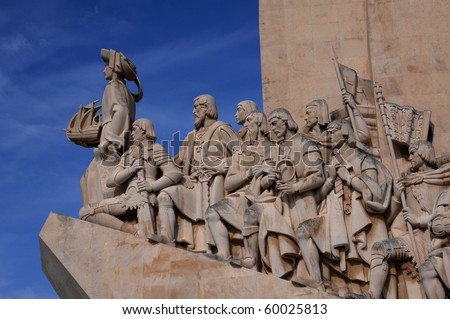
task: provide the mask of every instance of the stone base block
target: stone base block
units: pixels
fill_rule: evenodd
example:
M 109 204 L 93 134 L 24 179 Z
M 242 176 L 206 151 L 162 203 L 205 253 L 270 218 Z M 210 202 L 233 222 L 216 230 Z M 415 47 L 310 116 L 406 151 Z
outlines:
M 224 299 L 233 298 L 306 298 L 311 299 L 335 297 L 315 289 L 296 287 L 291 282 L 244 268 L 235 268 L 229 264 L 216 261 L 205 256 L 162 244 L 153 244 L 143 239 L 118 231 L 55 213 L 50 213 L 39 235 L 42 264 L 43 270 L 59 296 L 63 298 L 216 298 Z

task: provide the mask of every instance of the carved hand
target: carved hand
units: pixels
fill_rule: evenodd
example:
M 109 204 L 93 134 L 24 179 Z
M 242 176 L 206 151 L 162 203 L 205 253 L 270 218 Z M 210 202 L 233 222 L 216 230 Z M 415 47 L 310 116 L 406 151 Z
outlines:
M 431 252 L 438 249 L 442 247 L 442 240 L 439 238 L 433 238 L 431 241 L 430 248 L 430 252 Z
M 400 199 L 401 195 L 405 188 L 404 181 L 404 179 L 400 177 L 395 179 L 393 187 L 394 195 L 397 199 Z
M 293 194 L 298 192 L 297 187 L 296 189 L 295 184 L 291 183 L 287 183 L 278 181 L 277 184 L 277 190 L 283 192 L 281 193 L 289 194 Z
M 350 176 L 350 175 L 349 171 L 345 168 L 346 167 L 340 166 L 337 171 L 338 176 L 344 181 L 348 181 L 347 180 Z
M 270 169 L 268 173 L 262 180 L 262 181 L 266 186 L 264 187 L 268 187 L 274 183 L 278 178 L 278 174 L 277 170 L 273 169 Z
M 183 176 L 180 181 L 185 187 L 189 189 L 193 189 L 195 185 L 194 184 L 195 181 L 197 180 L 190 176 Z
M 201 164 L 202 169 L 214 175 L 221 174 L 226 174 L 228 170 L 228 166 L 225 161 L 222 161 L 216 165 L 211 166 L 204 163 Z
M 261 165 L 257 165 L 250 167 L 247 171 L 247 177 L 248 179 L 252 179 L 255 175 L 260 175 L 262 171 L 262 169 Z
M 413 210 L 408 207 L 405 207 L 402 212 L 404 217 L 405 221 L 409 222 L 413 228 L 419 228 L 420 226 L 419 220 L 415 213 L 414 214 Z
M 350 93 L 346 92 L 342 94 L 343 98 L 344 104 L 348 104 L 352 109 L 354 109 L 356 108 L 356 104 L 354 98 Z
M 337 175 L 336 168 L 332 165 L 325 165 L 324 168 L 325 176 L 329 181 L 333 181 L 335 180 Z
M 139 192 L 140 191 L 154 192 L 153 191 L 153 187 L 152 183 L 149 183 L 149 182 L 145 180 L 142 180 L 137 182 Z
M 131 166 L 129 167 L 129 171 L 131 175 L 133 175 L 138 171 L 144 168 L 143 164 L 142 163 L 141 165 L 139 160 L 134 160 Z

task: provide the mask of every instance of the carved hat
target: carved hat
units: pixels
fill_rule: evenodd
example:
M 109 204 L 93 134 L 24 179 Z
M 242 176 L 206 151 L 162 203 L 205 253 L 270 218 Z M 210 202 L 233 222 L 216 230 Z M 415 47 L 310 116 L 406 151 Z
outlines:
M 250 114 L 251 112 L 258 111 L 258 110 L 257 106 L 255 102 L 250 100 L 245 100 L 243 101 L 242 101 L 237 104 L 237 108 L 239 108 L 241 107 L 244 111 L 246 115 Z
M 154 141 L 156 140 L 156 134 L 154 128 L 153 122 L 150 120 L 146 118 L 142 118 L 137 120 L 133 123 L 133 126 L 136 126 L 140 128 L 144 131 L 147 138 Z
M 326 125 L 331 122 L 331 119 L 326 100 L 322 99 L 317 99 L 308 103 L 305 107 L 306 108 L 313 106 L 317 107 L 316 110 L 317 115 L 318 119 L 318 124 L 321 125 Z
M 286 123 L 288 130 L 294 133 L 297 133 L 298 129 L 298 125 L 292 117 L 290 113 L 287 109 L 283 108 L 276 108 L 268 115 L 267 119 L 270 125 L 271 120 L 274 118 L 278 118 L 286 122 Z
M 139 89 L 137 94 L 132 93 L 133 99 L 137 102 L 141 100 L 143 95 L 142 86 L 138 77 L 136 68 L 134 64 L 120 52 L 118 52 L 112 49 L 101 49 L 101 57 L 105 64 L 111 68 L 115 72 L 122 74 L 124 78 L 130 81 L 134 81 Z

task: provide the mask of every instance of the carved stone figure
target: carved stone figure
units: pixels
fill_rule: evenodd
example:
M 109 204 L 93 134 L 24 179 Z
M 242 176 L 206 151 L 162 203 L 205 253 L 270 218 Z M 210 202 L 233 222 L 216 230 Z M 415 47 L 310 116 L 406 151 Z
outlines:
M 402 178 L 396 180 L 394 186 L 394 193 L 391 204 L 391 214 L 387 221 L 393 221 L 390 227 L 393 238 L 374 243 L 372 249 L 370 283 L 369 291 L 363 296 L 350 293 L 346 297 L 353 298 L 358 297 L 381 298 L 389 274 L 388 263 L 396 263 L 414 260 L 415 264 L 419 265 L 427 258 L 430 247 L 430 236 L 428 225 L 432 212 L 434 202 L 439 193 L 450 180 L 444 176 L 450 169 L 448 164 L 436 170 L 436 161 L 434 149 L 431 143 L 427 141 L 417 141 L 410 145 L 409 150 L 411 167 Z M 391 282 L 389 296 L 397 297 L 396 285 Z M 402 207 L 400 196 L 405 191 L 407 207 Z M 412 239 L 408 232 L 406 222 L 410 223 L 414 231 Z
M 205 221 L 205 213 L 207 208 L 225 197 L 224 180 L 227 171 L 234 146 L 239 146 L 238 136 L 229 124 L 217 120 L 218 114 L 215 99 L 210 95 L 200 95 L 194 99 L 194 110 L 193 108 L 195 130 L 191 131 L 184 141 L 180 152 L 174 159 L 175 163 L 182 167 L 184 176 L 182 184 L 172 186 L 165 189 L 158 195 L 159 213 L 161 221 L 161 233 L 166 242 L 172 245 L 176 242 L 181 245 L 185 245 L 196 252 L 208 252 L 208 243 L 213 243 Z
M 147 119 L 139 119 L 132 125 L 132 132 L 133 144 L 127 152 L 122 155 L 120 163 L 106 181 L 107 187 L 115 187 L 121 185 L 126 185 L 126 191 L 121 195 L 105 199 L 97 203 L 83 207 L 79 214 L 81 219 L 96 223 L 101 225 L 135 234 L 139 232 L 140 236 L 156 235 L 156 195 L 162 189 L 179 181 L 182 176 L 181 170 L 175 166 L 167 151 L 159 144 L 155 143 L 156 137 L 152 122 Z M 126 213 L 137 212 L 138 228 L 132 223 L 123 222 L 127 218 Z
M 331 121 L 331 117 L 328 108 L 327 100 L 322 99 L 318 99 L 310 102 L 306 105 L 305 120 L 306 124 L 301 130 L 300 134 L 314 141 L 318 142 L 318 145 L 321 150 L 322 156 L 324 163 L 329 163 L 331 154 L 331 146 L 328 134 L 326 133 L 327 126 Z M 350 142 L 352 143 L 365 152 L 371 153 L 371 148 L 367 145 L 370 145 L 370 132 L 367 123 L 359 110 L 354 98 L 350 93 L 344 91 L 342 94 L 344 105 L 348 105 L 349 107 L 343 111 L 337 112 L 335 116 L 344 119 L 349 116 L 347 110 L 351 110 L 351 117 L 353 118 L 355 127 L 359 137 L 352 136 L 353 140 Z
M 392 179 L 390 173 L 381 163 L 371 156 L 363 152 L 352 143 L 348 143 L 354 133 L 349 122 L 344 120 L 336 120 L 329 124 L 327 130 L 330 135 L 333 152 L 331 164 L 337 168 L 337 176 L 334 187 L 327 199 L 327 209 L 317 217 L 309 219 L 299 226 L 299 237 L 311 238 L 322 254 L 322 258 L 328 278 L 323 278 L 331 286 L 332 277 L 336 275 L 349 283 L 351 289 L 357 289 L 358 286 L 367 284 L 369 279 L 370 249 L 374 242 L 389 238 L 384 218 L 384 214 L 389 206 L 392 186 Z M 348 289 L 346 284 L 336 289 Z M 317 258 L 313 264 L 320 264 Z M 331 188 L 327 186 L 327 191 Z
M 272 158 L 273 166 L 268 175 L 263 178 L 262 183 L 271 190 L 262 194 L 253 205 L 246 209 L 244 216 L 244 233 L 247 252 L 241 264 L 248 268 L 255 268 L 260 255 L 263 271 L 279 277 L 288 277 L 292 275 L 298 258 L 302 254 L 305 261 L 313 260 L 308 256 L 315 251 L 303 246 L 303 242 L 297 238 L 296 231 L 299 224 L 306 219 L 317 214 L 317 209 L 313 190 L 324 183 L 321 154 L 315 144 L 297 133 L 298 127 L 288 111 L 284 109 L 275 109 L 268 117 L 269 126 L 277 145 L 277 156 Z M 308 269 L 312 272 L 311 265 L 307 265 Z
M 323 99 L 318 99 L 310 102 L 305 106 L 306 111 L 305 114 L 305 120 L 306 124 L 302 129 L 301 133 L 306 136 L 309 136 L 311 139 L 316 140 L 325 132 L 328 124 L 331 120 L 327 102 Z
M 450 298 L 450 277 L 449 273 L 450 269 L 450 189 L 446 189 L 440 193 L 437 197 L 433 207 L 433 211 L 429 223 L 429 229 L 431 237 L 431 241 L 429 257 L 419 268 L 420 273 L 427 298 L 437 298 L 441 299 Z
M 105 79 L 109 81 L 104 91 L 102 104 L 103 116 L 95 114 L 99 109 L 95 101 L 80 110 L 69 122 L 67 135 L 70 140 L 85 147 L 96 147 L 93 160 L 81 180 L 83 205 L 79 213 L 80 219 L 180 248 L 192 259 L 192 252 L 202 252 L 218 261 L 229 261 L 232 265 L 251 269 L 291 281 L 293 287 L 308 286 L 351 298 L 450 298 L 450 157 L 448 153 L 436 160 L 433 145 L 425 139 L 431 138 L 431 111 L 417 111 L 412 107 L 385 102 L 379 85 L 359 77 L 355 70 L 338 63 L 334 54 L 335 69 L 345 107 L 329 112 L 327 100 L 315 99 L 305 106 L 305 126 L 300 130 L 289 112 L 282 108 L 275 109 L 267 117 L 258 110 L 255 102 L 248 100 L 237 103 L 236 122 L 244 127 L 237 134 L 229 124 L 219 121 L 216 100 L 209 94 L 200 95 L 193 100 L 194 129 L 186 137 L 179 153 L 172 159 L 164 148 L 157 143 L 153 123 L 147 119 L 135 120 L 136 104 L 143 96 L 135 65 L 120 52 L 102 49 L 101 56 L 105 64 Z M 408 163 L 401 156 L 407 151 L 399 145 L 408 146 L 410 168 L 400 176 L 397 160 L 401 162 L 403 171 Z M 135 81 L 139 92 L 133 95 L 125 81 Z M 146 245 L 152 249 L 178 251 L 164 245 Z M 396 177 L 395 182 L 385 165 L 389 165 Z M 206 265 L 212 262 L 202 258 Z M 225 262 L 220 267 L 230 267 Z M 379 109 L 375 108 L 375 96 Z
M 246 100 L 239 102 L 237 105 L 237 111 L 235 115 L 236 120 L 237 124 L 242 125 L 244 124 L 246 118 L 251 112 L 258 111 L 258 110 L 257 106 L 255 102 L 250 100 Z M 247 134 L 247 130 L 244 125 L 239 131 L 238 134 L 240 139 L 242 140 L 246 140 L 248 139 Z
M 221 260 L 227 260 L 231 259 L 230 240 L 231 236 L 242 238 L 242 231 L 244 222 L 243 218 L 244 210 L 252 204 L 255 200 L 264 190 L 264 186 L 261 181 L 267 174 L 266 170 L 270 166 L 265 162 L 270 159 L 270 154 L 272 143 L 268 141 L 268 134 L 267 119 L 263 112 L 254 111 L 247 116 L 243 124 L 246 131 L 246 141 L 242 143 L 240 149 L 234 152 L 232 158 L 231 165 L 225 178 L 225 182 L 224 187 L 230 194 L 220 201 L 212 205 L 207 209 L 206 214 L 208 224 L 217 249 L 216 257 Z M 233 256 L 236 259 L 243 256 Z
M 109 81 L 104 91 L 102 102 L 102 130 L 100 138 L 99 150 L 105 156 L 109 153 L 108 148 L 110 144 L 115 149 L 120 149 L 124 147 L 123 142 L 127 139 L 125 133 L 130 131 L 131 125 L 135 119 L 135 102 L 139 102 L 142 98 L 143 94 L 142 88 L 134 64 L 121 53 L 114 50 L 101 49 L 101 57 L 105 63 L 105 70 L 104 68 L 105 79 Z M 125 80 L 134 81 L 138 87 L 138 94 L 132 94 L 126 85 Z

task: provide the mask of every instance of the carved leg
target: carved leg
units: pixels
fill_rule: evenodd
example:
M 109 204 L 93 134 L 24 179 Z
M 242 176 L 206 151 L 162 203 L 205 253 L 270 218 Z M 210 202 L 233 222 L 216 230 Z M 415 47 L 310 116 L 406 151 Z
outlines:
M 230 247 L 229 240 L 228 231 L 226 227 L 222 221 L 220 216 L 215 209 L 213 205 L 208 208 L 206 212 L 206 217 L 209 228 L 214 241 L 218 251 L 217 257 L 222 260 L 227 260 L 231 257 L 230 254 Z
M 157 197 L 159 209 L 159 214 L 161 225 L 161 235 L 163 239 L 163 242 L 171 246 L 175 246 L 175 226 L 176 218 L 175 213 L 173 207 L 173 203 L 169 195 L 163 191 Z
M 385 241 L 380 241 L 382 242 L 377 242 L 372 246 L 371 257 L 370 283 L 369 291 L 372 298 L 378 299 L 381 295 L 389 274 L 389 268 L 388 261 L 389 255 L 385 246 Z
M 86 220 L 93 223 L 114 229 L 129 233 L 135 235 L 137 234 L 137 230 L 133 225 L 125 223 L 119 219 L 111 215 L 109 215 L 105 213 L 97 213 L 97 214 L 86 217 L 85 220 Z
M 258 258 L 258 239 L 257 237 L 258 229 L 251 234 L 245 237 L 244 238 L 244 258 L 242 261 L 242 266 L 251 269 L 256 269 L 257 262 Z M 243 232 L 247 231 L 246 230 L 245 227 Z
M 117 198 L 111 198 L 104 200 L 100 201 L 94 208 L 88 206 L 81 208 L 79 213 L 80 219 L 88 221 L 93 223 L 114 229 L 126 232 L 134 235 L 137 233 L 137 229 L 134 226 L 124 222 L 115 216 L 119 216 L 126 212 L 126 208 L 121 201 Z
M 389 274 L 389 266 L 388 261 L 393 260 L 405 260 L 409 258 L 409 252 L 406 248 L 406 245 L 404 241 L 398 238 L 392 238 L 394 239 L 385 240 L 374 243 L 372 247 L 371 254 L 370 284 L 369 292 L 361 295 L 351 292 L 347 293 L 345 297 L 350 299 L 365 298 L 372 298 L 379 299 L 386 285 Z
M 399 291 L 398 287 L 399 283 L 397 276 L 396 270 L 395 266 L 391 264 L 388 272 L 389 274 L 388 276 L 386 285 L 383 291 L 383 295 L 385 296 L 385 299 L 395 299 L 399 298 Z
M 390 276 L 390 271 L 388 261 L 405 261 L 411 258 L 410 251 L 404 240 L 400 238 L 393 238 L 377 242 L 372 246 L 371 255 L 370 287 L 369 292 L 372 298 L 380 298 L 384 289 L 387 288 L 386 285 L 389 274 Z M 390 293 L 388 298 L 395 298 Z
M 255 209 L 251 206 L 245 210 L 244 215 L 244 225 L 242 233 L 244 237 L 244 258 L 242 262 L 242 266 L 247 268 L 256 269 L 257 262 L 258 258 L 258 236 L 259 226 L 258 215 Z
M 429 299 L 445 299 L 446 295 L 445 290 L 441 281 L 440 280 L 438 275 L 431 261 L 427 260 L 421 265 L 419 270 L 426 296 Z
M 320 259 L 319 252 L 311 237 L 310 236 L 309 232 L 305 229 L 303 225 L 300 225 L 297 232 L 297 236 L 299 241 L 299 244 L 304 261 L 309 274 L 314 283 L 321 287 L 322 283 L 322 276 L 320 268 Z

